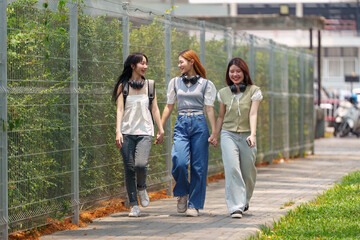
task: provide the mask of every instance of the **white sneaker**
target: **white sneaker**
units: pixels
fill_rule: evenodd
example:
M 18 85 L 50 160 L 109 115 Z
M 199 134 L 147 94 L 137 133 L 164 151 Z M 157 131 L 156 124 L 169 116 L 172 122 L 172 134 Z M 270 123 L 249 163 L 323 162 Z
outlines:
M 140 214 L 140 210 L 139 206 L 135 205 L 136 206 L 133 206 L 129 214 L 129 217 L 138 217 L 142 214 Z
M 146 207 L 148 206 L 150 201 L 146 189 L 141 190 L 139 191 L 139 195 L 141 206 Z
M 242 211 L 241 210 L 237 210 L 233 212 L 232 211 L 231 216 L 233 218 L 242 218 Z
M 198 209 L 192 208 L 188 208 L 186 212 L 186 216 L 192 217 L 196 217 L 200 214 L 199 213 Z
M 187 205 L 188 195 L 183 195 L 185 196 L 178 197 L 177 207 L 177 211 L 178 213 L 182 213 L 186 212 L 187 208 Z

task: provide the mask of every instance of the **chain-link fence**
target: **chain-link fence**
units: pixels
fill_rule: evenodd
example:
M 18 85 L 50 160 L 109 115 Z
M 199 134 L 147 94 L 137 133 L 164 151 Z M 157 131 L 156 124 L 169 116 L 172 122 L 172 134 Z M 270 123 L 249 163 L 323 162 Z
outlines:
M 302 155 L 313 148 L 313 55 L 305 51 L 278 45 L 273 42 L 207 22 L 180 18 L 131 5 L 105 1 L 102 6 L 78 4 L 73 2 L 24 0 L 12 1 L 0 0 L 0 44 L 1 116 L 0 215 L 1 237 L 6 238 L 6 234 L 42 226 L 53 220 L 71 216 L 74 223 L 79 222 L 79 213 L 123 201 L 125 197 L 124 177 L 121 156 L 115 145 L 115 106 L 111 101 L 111 94 L 116 78 L 121 72 L 124 59 L 132 52 L 144 52 L 149 58 L 148 78 L 156 80 L 156 87 L 160 111 L 164 108 L 166 101 L 166 87 L 171 78 L 179 74 L 177 63 L 178 53 L 186 49 L 194 49 L 199 55 L 206 68 L 208 77 L 218 89 L 225 86 L 224 78 L 228 60 L 234 56 L 242 57 L 249 65 L 252 77 L 263 92 L 264 99 L 260 105 L 258 123 L 258 162 L 270 162 L 275 158 Z M 152 147 L 148 168 L 148 185 L 151 190 L 172 189 L 171 164 L 172 126 L 176 118 L 171 118 L 166 128 L 166 143 Z M 221 148 L 210 147 L 209 174 L 222 172 Z M 214 108 L 218 113 L 218 102 Z

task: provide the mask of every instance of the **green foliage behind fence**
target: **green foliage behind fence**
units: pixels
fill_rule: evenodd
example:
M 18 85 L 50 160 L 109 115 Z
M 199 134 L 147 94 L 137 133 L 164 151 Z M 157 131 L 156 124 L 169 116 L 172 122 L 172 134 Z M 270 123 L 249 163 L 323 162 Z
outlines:
M 8 155 L 6 160 L 8 164 L 8 182 L 1 182 L 8 185 L 8 209 L 9 221 L 10 232 L 29 229 L 46 224 L 49 218 L 60 218 L 72 215 L 71 208 L 78 204 L 83 212 L 111 202 L 121 201 L 124 196 L 124 179 L 121 156 L 115 145 L 115 106 L 111 101 L 111 93 L 116 78 L 122 70 L 123 58 L 123 16 L 129 14 L 129 52 L 144 52 L 149 58 L 148 78 L 155 80 L 159 105 L 161 112 L 166 103 L 164 16 L 136 12 L 140 8 L 130 7 L 127 12 L 103 10 L 80 5 L 77 20 L 77 92 L 72 89 L 71 49 L 70 16 L 68 5 L 60 5 L 55 1 L 43 4 L 33 0 L 20 0 L 9 4 L 7 8 L 7 103 L 8 123 L 1 133 L 8 135 Z M 269 161 L 280 156 L 299 156 L 313 147 L 313 112 L 312 93 L 313 75 L 312 71 L 313 55 L 300 50 L 293 50 L 256 37 L 251 38 L 243 33 L 234 33 L 231 39 L 227 38 L 225 27 L 205 24 L 205 44 L 199 40 L 201 30 L 197 21 L 173 17 L 171 21 L 171 77 L 178 75 L 177 60 L 179 51 L 193 49 L 200 54 L 202 43 L 205 47 L 205 64 L 208 77 L 219 89 L 225 86 L 224 78 L 229 52 L 244 59 L 252 70 L 254 82 L 263 90 L 264 99 L 260 106 L 258 124 L 258 162 Z M 171 177 L 166 165 L 170 150 L 164 145 L 157 145 L 152 148 L 149 164 L 148 186 L 153 189 L 163 188 Z M 209 173 L 222 172 L 221 148 L 210 148 Z M 78 169 L 74 168 L 72 156 L 74 149 L 73 141 L 74 117 L 78 122 Z M 79 203 L 75 201 L 72 182 L 74 171 L 79 171 Z M 78 97 L 77 109 L 78 116 L 73 115 L 75 105 L 71 102 L 74 96 Z M 304 115 L 304 120 L 300 122 L 300 114 Z M 214 109 L 218 113 L 218 102 Z M 230 40 L 231 48 L 226 48 Z M 165 134 L 170 138 L 172 133 Z

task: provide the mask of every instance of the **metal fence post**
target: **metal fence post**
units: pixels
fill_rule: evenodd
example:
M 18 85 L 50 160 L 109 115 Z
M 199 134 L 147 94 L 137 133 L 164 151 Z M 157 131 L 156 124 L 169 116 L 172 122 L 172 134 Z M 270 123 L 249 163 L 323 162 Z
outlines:
M 205 60 L 206 62 L 205 58 L 206 60 L 205 53 L 205 42 L 206 44 L 205 35 L 205 21 L 200 21 L 200 60 L 203 66 L 206 67 L 206 63 Z
M 311 84 L 309 84 L 310 86 L 310 91 L 309 91 L 312 95 L 313 97 L 311 99 L 311 111 L 313 117 L 315 114 L 313 105 L 314 99 L 314 86 L 313 84 L 314 80 L 314 76 L 312 73 L 311 77 L 312 77 L 310 81 Z M 312 116 L 311 127 L 311 133 L 314 133 L 311 136 L 311 144 L 312 144 L 311 148 L 312 156 L 314 153 L 314 149 L 315 127 L 315 121 L 314 116 L 313 118 Z M 306 64 L 309 66 L 309 65 L 313 67 L 314 65 L 314 59 L 315 61 L 313 54 L 312 57 L 310 61 L 310 64 Z M 308 66 L 307 68 L 308 72 L 310 70 Z
M 299 101 L 300 107 L 299 112 L 300 116 L 299 123 L 299 144 L 300 148 L 299 149 L 300 153 L 300 157 L 303 157 L 304 155 L 304 148 L 305 150 L 304 141 L 304 103 L 305 105 L 304 96 L 305 93 L 304 88 L 304 55 L 302 49 L 299 55 L 299 60 L 300 76 L 299 81 L 300 79 L 299 88 L 299 94 L 300 98 Z
M 232 45 L 233 49 L 237 49 L 237 34 L 233 29 L 232 31 L 233 37 L 232 41 L 233 39 Z
M 0 100 L 0 115 L 2 124 L 0 132 L 1 134 L 1 140 L 0 148 L 1 146 L 0 179 L 0 234 L 0 239 L 8 239 L 8 158 L 7 125 L 7 0 L 0 0 L 0 95 L 1 93 Z
M 129 50 L 130 46 L 129 48 L 129 16 L 127 14 L 122 17 L 122 23 L 123 41 L 123 62 L 125 62 L 125 61 L 128 56 L 130 51 Z M 128 2 L 124 2 L 122 5 L 124 11 L 126 12 L 129 4 Z
M 226 44 L 227 56 L 227 62 L 229 62 L 232 58 L 232 45 L 231 34 L 230 34 L 232 30 L 232 28 L 228 27 L 225 31 Z
M 250 64 L 249 62 L 250 67 L 249 65 L 250 75 L 253 80 L 255 76 L 255 65 L 254 48 L 254 36 L 252 35 L 250 35 L 250 39 L 249 54 L 249 60 Z
M 270 153 L 273 155 L 274 150 L 273 141 L 273 134 L 274 110 L 274 97 L 273 93 L 274 89 L 273 75 L 274 71 L 273 69 L 274 49 L 274 44 L 273 40 L 270 40 L 269 53 L 269 90 L 270 88 L 269 97 L 269 115 L 270 133 L 269 139 L 270 149 Z M 272 164 L 273 156 L 270 158 L 270 164 Z
M 123 43 L 122 49 L 123 55 L 123 62 L 124 64 L 130 52 L 129 49 L 129 17 L 127 12 L 129 4 L 128 2 L 123 2 L 122 5 L 122 7 L 125 13 L 126 14 L 122 16 L 122 25 Z M 127 197 L 127 199 L 125 202 L 125 206 L 127 207 L 131 206 L 129 204 L 129 200 Z M 124 180 L 124 189 L 126 189 L 126 183 Z
M 166 13 L 165 18 L 165 74 L 166 92 L 171 78 L 171 15 Z M 168 183 L 167 194 L 171 196 L 172 196 L 173 179 L 171 174 L 172 162 L 171 154 L 172 144 L 172 137 L 171 114 L 165 126 L 166 145 L 167 159 L 166 157 L 167 167 L 167 173 Z
M 287 122 L 286 122 L 284 131 L 285 135 L 284 148 L 284 156 L 287 160 L 290 156 L 290 150 L 289 146 L 290 138 L 290 123 L 289 104 L 289 87 L 288 61 L 288 51 L 289 50 L 285 49 L 284 54 L 284 77 L 285 103 L 285 118 Z
M 79 224 L 79 203 L 80 205 L 79 196 L 79 145 L 78 130 L 79 132 L 78 97 L 79 92 L 78 89 L 78 63 L 77 65 L 78 57 L 78 7 L 76 2 L 70 5 L 70 74 L 71 78 L 70 83 L 70 94 L 71 112 L 70 110 L 71 118 L 71 170 L 72 172 L 71 177 L 72 205 L 73 223 L 77 225 Z

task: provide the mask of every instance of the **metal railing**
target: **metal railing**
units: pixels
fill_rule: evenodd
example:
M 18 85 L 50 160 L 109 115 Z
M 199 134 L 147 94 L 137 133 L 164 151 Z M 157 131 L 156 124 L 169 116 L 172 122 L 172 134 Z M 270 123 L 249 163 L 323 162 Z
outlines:
M 300 156 L 313 149 L 313 74 L 314 56 L 309 52 L 276 44 L 270 40 L 263 39 L 227 28 L 202 21 L 180 18 L 131 5 L 106 2 L 108 6 L 83 5 L 70 2 L 62 6 L 60 1 L 38 2 L 30 0 L 12 1 L 0 0 L 0 74 L 1 114 L 0 217 L 1 237 L 5 239 L 8 234 L 45 225 L 52 219 L 73 217 L 73 223 L 78 223 L 80 213 L 122 201 L 125 197 L 124 179 L 121 156 L 115 145 L 115 106 L 111 101 L 111 93 L 116 77 L 120 74 L 125 57 L 132 52 L 144 52 L 149 58 L 148 78 L 156 80 L 156 88 L 160 111 L 164 108 L 166 101 L 166 88 L 171 78 L 179 74 L 177 66 L 177 55 L 182 50 L 193 49 L 198 53 L 210 79 L 218 89 L 225 87 L 224 78 L 228 60 L 235 56 L 242 57 L 248 64 L 256 84 L 261 87 L 264 97 L 259 109 L 258 126 L 258 162 L 271 162 L 274 158 Z M 151 190 L 167 188 L 170 194 L 172 186 L 171 165 L 172 127 L 175 119 L 171 118 L 166 127 L 166 143 L 152 147 L 148 168 L 148 186 Z M 209 175 L 223 171 L 220 147 L 216 148 L 210 147 Z M 218 102 L 214 109 L 218 113 Z

